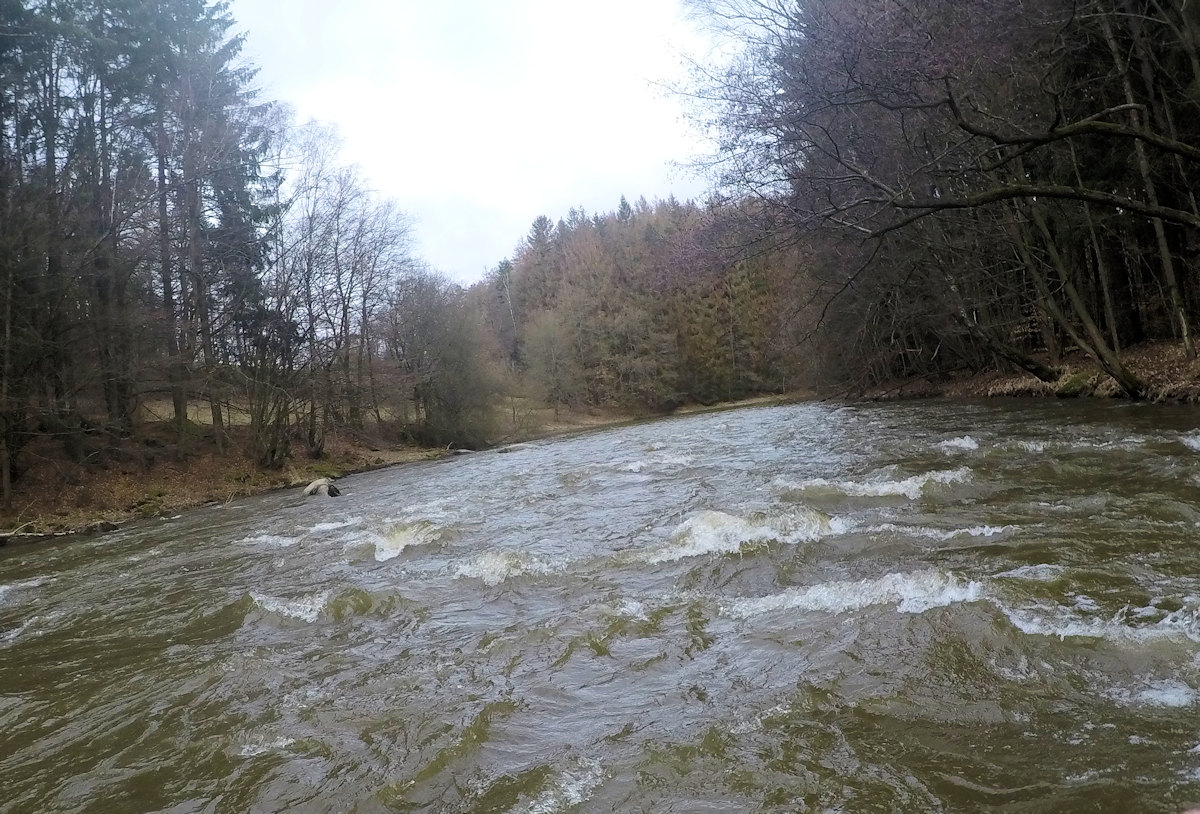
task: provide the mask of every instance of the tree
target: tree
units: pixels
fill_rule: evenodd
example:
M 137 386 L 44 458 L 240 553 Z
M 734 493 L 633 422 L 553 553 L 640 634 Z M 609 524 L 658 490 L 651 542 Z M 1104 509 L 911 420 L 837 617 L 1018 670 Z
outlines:
M 418 441 L 442 446 L 453 445 L 474 448 L 485 443 L 491 432 L 491 398 L 497 386 L 488 372 L 479 314 L 468 308 L 465 292 L 439 275 L 424 269 L 409 271 L 394 283 L 387 309 L 382 316 L 381 334 L 391 360 L 398 367 L 408 403 L 397 406 L 409 434 Z

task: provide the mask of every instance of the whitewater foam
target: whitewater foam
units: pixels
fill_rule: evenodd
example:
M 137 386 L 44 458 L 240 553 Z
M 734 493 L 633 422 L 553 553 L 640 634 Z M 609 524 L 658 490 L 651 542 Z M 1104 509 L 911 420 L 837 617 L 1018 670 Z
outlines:
M 387 561 L 400 555 L 406 548 L 431 544 L 439 541 L 445 530 L 427 519 L 410 523 L 400 523 L 395 525 L 384 535 L 377 538 L 375 542 L 375 560 L 381 562 Z
M 291 746 L 295 743 L 295 739 L 281 736 L 273 739 L 269 739 L 261 736 L 253 736 L 238 751 L 238 755 L 246 758 L 259 756 L 270 752 L 284 750 Z
M 1197 690 L 1177 679 L 1148 680 L 1139 686 L 1131 688 L 1120 687 L 1112 689 L 1103 694 L 1118 703 L 1131 706 L 1140 705 L 1179 708 L 1194 706 L 1200 698 L 1200 694 Z
M 937 446 L 945 453 L 971 451 L 979 450 L 979 444 L 975 439 L 968 435 L 951 439 L 941 442 Z
M 0 605 L 5 601 L 5 596 L 15 588 L 15 584 L 0 584 Z
M 738 553 L 745 544 L 759 544 L 775 541 L 788 544 L 795 544 L 816 540 L 823 534 L 834 530 L 829 517 L 801 506 L 779 514 L 755 513 L 746 517 L 710 510 L 702 511 L 686 519 L 675 528 L 667 545 L 642 553 L 641 559 L 650 565 L 710 554 Z
M 882 478 L 865 481 L 845 480 L 832 480 L 821 478 L 793 481 L 783 478 L 777 479 L 774 484 L 786 492 L 833 491 L 852 497 L 882 497 L 903 496 L 913 500 L 920 498 L 933 485 L 947 485 L 969 481 L 972 474 L 969 467 L 960 467 L 950 470 L 939 470 L 898 480 Z
M 1085 615 L 1079 611 L 1090 609 L 1085 607 L 1070 608 L 1058 605 L 1051 607 L 1040 605 L 1027 608 L 1010 608 L 999 602 L 999 608 L 1016 628 L 1025 634 L 1051 636 L 1061 640 L 1071 637 L 1104 639 L 1109 641 L 1142 643 L 1163 638 L 1186 638 L 1200 643 L 1200 613 L 1194 608 L 1184 608 L 1166 614 L 1156 622 L 1137 626 L 1128 624 L 1129 612 L 1126 608 L 1108 619 Z
M 1016 525 L 994 526 L 985 525 L 955 529 L 940 529 L 918 526 L 908 526 L 892 523 L 884 523 L 863 528 L 862 531 L 870 533 L 896 533 L 908 536 L 916 536 L 945 541 L 965 536 L 989 538 L 1011 532 L 1018 529 Z
M 562 772 L 550 788 L 546 789 L 527 805 L 513 810 L 524 814 L 553 814 L 570 810 L 586 802 L 605 779 L 605 772 L 598 761 L 584 759 L 578 761 L 576 766 Z
M 328 603 L 331 592 L 326 591 L 290 600 L 252 591 L 250 595 L 254 602 L 265 611 L 311 623 L 317 619 Z
M 643 602 L 632 598 L 623 598 L 619 605 L 614 608 L 610 606 L 611 612 L 615 615 L 629 618 L 641 621 L 646 621 L 649 617 L 646 607 Z
M 927 610 L 956 603 L 978 601 L 983 595 L 983 585 L 975 581 L 964 581 L 949 573 L 927 570 L 907 573 L 890 573 L 880 578 L 855 581 L 837 581 L 790 589 L 781 593 L 759 598 L 737 600 L 722 610 L 728 615 L 741 618 L 782 610 L 818 611 L 836 613 L 858 610 L 875 605 L 895 604 L 900 613 L 921 613 Z
M 457 566 L 454 576 L 480 579 L 491 588 L 510 578 L 525 575 L 548 575 L 563 572 L 567 566 L 565 561 L 559 562 L 549 561 L 517 551 L 506 550 L 504 551 L 486 551 L 472 559 Z
M 41 586 L 54 581 L 53 578 L 38 577 L 5 584 L 0 584 L 0 604 L 4 603 L 8 594 Z
M 0 644 L 7 645 L 15 641 L 29 628 L 43 617 L 37 616 L 33 616 L 24 620 L 16 627 L 10 630 L 4 631 L 0 631 Z
M 338 521 L 330 521 L 318 523 L 311 527 L 310 532 L 315 533 L 323 533 L 353 526 L 359 525 L 363 522 L 363 518 L 359 517 L 353 517 Z

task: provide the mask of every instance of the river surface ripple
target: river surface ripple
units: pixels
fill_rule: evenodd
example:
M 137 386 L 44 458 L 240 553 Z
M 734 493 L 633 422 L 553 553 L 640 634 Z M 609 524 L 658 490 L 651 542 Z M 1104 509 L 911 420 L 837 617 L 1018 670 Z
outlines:
M 808 404 L 684 417 L 349 477 L 334 501 L 276 493 L 80 541 L 0 551 L 0 812 L 524 812 L 1176 812 L 1200 800 L 1200 417 L 1196 409 L 1115 404 L 991 401 L 852 405 Z

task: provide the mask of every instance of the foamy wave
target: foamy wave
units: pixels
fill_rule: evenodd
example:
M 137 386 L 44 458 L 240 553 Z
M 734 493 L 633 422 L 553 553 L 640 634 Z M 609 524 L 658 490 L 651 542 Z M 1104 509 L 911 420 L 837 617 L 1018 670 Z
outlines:
M 1123 438 L 1106 440 L 1082 438 L 1052 440 L 1054 441 L 1036 440 L 1026 440 L 1008 441 L 998 445 L 1005 449 L 1016 449 L 1033 453 L 1043 453 L 1047 451 L 1078 452 L 1118 450 L 1135 450 L 1154 441 L 1153 437 L 1136 435 Z M 1179 439 L 1186 445 L 1190 445 L 1186 436 Z M 1195 436 L 1195 443 L 1200 444 L 1200 433 Z M 1200 449 L 1200 445 L 1194 448 Z
M 314 594 L 292 600 L 285 599 L 251 591 L 250 596 L 259 607 L 268 612 L 286 616 L 308 622 L 314 622 L 325 608 L 329 600 L 330 592 L 325 591 L 318 594 Z
M 779 704 L 760 712 L 748 718 L 743 717 L 736 719 L 730 728 L 731 733 L 740 736 L 760 732 L 764 729 L 764 722 L 781 715 L 786 715 L 791 712 L 791 708 L 785 704 Z
M 777 486 L 789 492 L 831 491 L 854 497 L 875 497 L 904 496 L 913 500 L 918 499 L 931 485 L 946 485 L 967 482 L 971 477 L 971 470 L 967 466 L 949 470 L 940 470 L 910 477 L 900 480 L 877 479 L 863 482 L 848 480 L 833 481 L 822 478 L 818 478 L 795 482 L 783 478 L 776 481 Z
M 605 773 L 600 763 L 592 760 L 580 760 L 576 766 L 560 775 L 549 789 L 545 790 L 526 806 L 514 809 L 522 814 L 551 814 L 568 811 L 586 802 L 605 779 Z
M 443 535 L 444 529 L 429 521 L 425 520 L 411 523 L 401 523 L 396 525 L 385 535 L 375 541 L 375 560 L 382 562 L 392 559 L 401 554 L 408 547 L 426 545 L 437 542 Z
M 1084 615 L 1079 610 L 1058 606 L 1051 608 L 1043 606 L 1015 609 L 1000 605 L 1000 609 L 1017 629 L 1026 634 L 1051 636 L 1061 639 L 1072 637 L 1103 639 L 1116 642 L 1129 641 L 1138 643 L 1166 638 L 1186 638 L 1200 643 L 1200 611 L 1194 608 L 1185 608 L 1165 614 L 1157 621 L 1137 626 L 1128 623 L 1129 613 L 1125 609 L 1108 619 Z M 1143 619 L 1143 614 L 1134 614 Z
M 1187 447 L 1195 451 L 1200 451 L 1200 431 L 1197 431 L 1181 436 L 1179 440 Z
M 455 522 L 460 519 L 463 507 L 455 496 L 451 495 L 438 500 L 407 506 L 400 517 L 403 522 L 414 522 L 422 519 L 445 525 Z
M 1010 681 L 1017 682 L 1024 682 L 1036 679 L 1039 674 L 1033 667 L 1026 656 L 1021 654 L 1011 666 L 998 662 L 994 659 L 989 659 L 989 663 L 995 673 Z
M 823 514 L 804 508 L 797 508 L 782 514 L 756 513 L 746 518 L 717 511 L 702 511 L 684 521 L 675 529 L 666 545 L 644 553 L 642 558 L 646 563 L 654 564 L 709 554 L 738 553 L 744 544 L 774 541 L 792 544 L 814 540 L 832 530 L 830 519 Z
M 951 439 L 941 442 L 937 445 L 942 451 L 946 453 L 968 451 L 973 451 L 979 449 L 979 443 L 969 435 Z
M 454 573 L 458 577 L 466 577 L 479 579 L 492 588 L 511 577 L 526 575 L 546 575 L 563 572 L 566 564 L 550 562 L 537 557 L 510 550 L 504 551 L 486 551 L 469 561 L 459 565 Z
M 737 600 L 724 610 L 728 615 L 741 618 L 782 610 L 818 611 L 840 613 L 878 605 L 895 603 L 899 612 L 906 613 L 920 613 L 930 609 L 956 603 L 978 601 L 983 595 L 983 585 L 975 581 L 965 582 L 953 575 L 932 570 L 906 573 L 892 573 L 876 580 L 837 581 L 801 588 L 794 588 L 778 594 L 755 599 Z
M 1018 527 L 1014 525 L 996 526 L 984 525 L 958 529 L 940 529 L 918 526 L 907 526 L 891 523 L 885 523 L 867 527 L 861 530 L 870 533 L 896 533 L 908 536 L 924 537 L 944 541 L 964 536 L 989 538 L 1015 531 Z
M 1054 442 L 1047 445 L 1055 449 L 1070 452 L 1122 450 L 1127 451 L 1139 449 L 1154 441 L 1153 437 L 1142 435 L 1132 435 L 1122 438 L 1112 438 L 1105 440 L 1098 439 L 1078 438 Z
M 1013 525 L 995 526 L 984 525 L 955 530 L 950 535 L 951 537 L 960 536 L 964 534 L 973 537 L 983 537 L 988 538 L 1017 530 L 1017 526 Z
M 1150 680 L 1135 688 L 1115 688 L 1105 693 L 1107 697 L 1119 703 L 1127 705 L 1142 705 L 1181 708 L 1195 705 L 1200 698 L 1200 694 L 1192 687 L 1176 679 Z

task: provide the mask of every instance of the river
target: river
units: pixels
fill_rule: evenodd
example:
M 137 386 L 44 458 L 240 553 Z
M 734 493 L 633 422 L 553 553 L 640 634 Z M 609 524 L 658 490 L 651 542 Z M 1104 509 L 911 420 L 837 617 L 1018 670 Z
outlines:
M 75 541 L 0 549 L 0 812 L 480 812 L 1178 812 L 1200 800 L 1200 410 L 1104 402 L 998 401 L 850 405 L 805 404 L 688 416 L 352 476 L 334 500 L 279 492 Z

